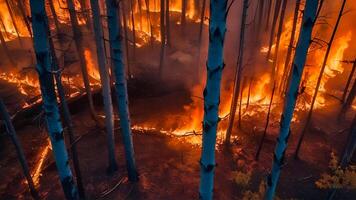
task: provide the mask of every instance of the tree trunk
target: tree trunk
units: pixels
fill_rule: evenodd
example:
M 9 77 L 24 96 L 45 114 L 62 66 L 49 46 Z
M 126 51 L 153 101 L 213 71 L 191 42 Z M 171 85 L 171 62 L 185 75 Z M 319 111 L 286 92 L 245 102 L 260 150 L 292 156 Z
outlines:
M 55 26 L 56 31 L 56 35 L 58 39 L 59 44 L 62 46 L 61 38 L 61 34 L 62 34 L 60 30 L 60 27 L 57 14 L 56 13 L 53 2 L 53 0 L 48 0 L 49 5 L 53 18 Z
M 170 46 L 171 46 L 171 42 L 170 29 L 170 15 L 169 4 L 169 0 L 166 0 L 166 21 L 165 19 L 166 25 L 167 45 Z
M 283 73 L 279 86 L 280 92 L 284 93 L 284 89 L 286 86 L 286 82 L 288 82 L 287 78 L 291 67 L 288 66 L 290 66 L 290 62 L 292 55 L 293 48 L 295 39 L 295 35 L 298 19 L 299 10 L 300 6 L 300 1 L 302 0 L 296 0 L 295 10 L 294 11 L 293 24 L 292 28 L 291 35 L 288 48 L 285 62 L 284 67 Z
M 298 158 L 300 149 L 306 132 L 310 124 L 310 123 L 312 116 L 314 106 L 318 93 L 318 92 L 322 78 L 329 56 L 330 50 L 332 46 L 339 24 L 340 21 L 345 7 L 346 1 L 347 0 L 343 0 L 343 2 L 340 10 L 338 16 L 335 27 L 334 28 L 330 39 L 328 43 L 328 45 L 325 56 L 323 62 L 318 78 L 315 90 L 313 96 L 309 112 L 306 120 L 306 124 L 305 124 L 302 132 L 298 140 L 298 142 L 296 150 L 294 156 L 296 158 Z
M 159 77 L 162 78 L 163 74 L 164 61 L 165 47 L 165 21 L 165 14 L 164 10 L 165 6 L 165 0 L 160 0 L 160 18 L 161 40 L 160 60 L 159 67 Z
M 83 186 L 79 160 L 76 146 L 75 139 L 73 124 L 72 122 L 71 115 L 65 96 L 65 91 L 62 84 L 61 76 L 61 72 L 55 51 L 54 45 L 49 26 L 48 27 L 48 33 L 49 43 L 51 54 L 51 60 L 52 70 L 54 71 L 54 75 L 56 87 L 60 102 L 60 106 L 63 116 L 64 123 L 67 128 L 68 135 L 69 137 L 70 147 L 75 174 L 78 187 L 78 192 L 80 199 L 85 199 L 85 191 Z
M 348 92 L 349 86 L 352 80 L 356 67 L 356 60 L 354 60 L 353 63 L 352 69 L 348 78 L 343 94 L 341 102 L 344 103 L 345 103 L 345 100 Z
M 345 102 L 342 107 L 341 111 L 339 115 L 339 119 L 343 119 L 346 114 L 346 113 L 350 108 L 351 107 L 355 97 L 356 93 L 356 80 L 355 80 L 351 90 Z
M 28 18 L 27 19 L 26 9 L 22 0 L 18 0 L 17 3 L 18 3 L 18 7 L 21 13 L 21 15 L 25 24 L 29 34 L 31 38 L 33 37 L 32 32 Z
M 29 169 L 26 158 L 21 145 L 20 140 L 18 140 L 16 132 L 14 127 L 11 121 L 11 117 L 10 117 L 4 104 L 2 99 L 0 99 L 0 112 L 1 116 L 4 121 L 6 126 L 6 130 L 11 139 L 11 140 L 15 147 L 17 155 L 21 165 L 24 174 L 28 184 L 30 191 L 31 194 L 34 199 L 40 199 L 40 198 L 33 182 Z
M 306 59 L 309 46 L 311 42 L 311 36 L 315 18 L 318 2 L 317 0 L 307 0 L 304 12 L 298 43 L 296 48 L 296 52 L 293 63 L 293 71 L 288 90 L 286 96 L 283 112 L 281 116 L 279 138 L 278 136 L 276 147 L 274 152 L 273 161 L 271 172 L 268 177 L 267 184 L 267 188 L 265 196 L 265 199 L 272 200 L 275 194 L 276 187 L 278 182 L 281 171 L 281 169 L 284 164 L 285 151 L 286 151 L 288 139 L 290 134 L 290 126 L 294 111 L 298 94 L 298 91 Z
M 117 98 L 117 102 L 120 119 L 120 124 L 125 150 L 126 159 L 126 163 L 127 167 L 129 180 L 133 182 L 138 181 L 138 175 L 135 162 L 135 158 L 131 128 L 130 116 L 129 112 L 128 101 L 127 84 L 125 76 L 125 69 L 123 60 L 122 49 L 122 42 L 121 29 L 119 16 L 119 4 L 115 4 L 116 0 L 107 0 L 106 2 L 108 21 L 109 36 L 111 51 L 111 57 L 113 65 L 114 70 L 115 82 L 115 89 Z
M 5 40 L 4 35 L 3 37 L 3 32 L 0 31 L 0 39 L 1 45 L 3 49 L 4 52 L 9 60 L 9 61 L 12 66 L 12 67 L 16 68 L 17 65 L 13 59 L 11 53 L 10 55 L 9 49 Z M 0 23 L 1 21 L 2 25 L 4 25 L 2 20 L 0 17 Z
M 74 183 L 70 167 L 68 164 L 68 156 L 64 141 L 63 130 L 60 119 L 54 85 L 54 80 L 51 71 L 51 56 L 48 38 L 47 34 L 48 32 L 47 18 L 45 10 L 45 5 L 44 0 L 30 0 L 31 16 L 37 16 L 32 18 L 32 27 L 34 38 L 34 47 L 38 64 L 36 66 L 39 77 L 41 91 L 48 131 L 54 156 L 59 174 L 60 181 L 61 181 L 65 196 L 68 199 L 78 199 L 77 189 Z
M 264 10 L 264 6 L 265 0 L 259 0 L 258 3 L 259 10 L 258 13 L 258 22 L 255 24 L 257 25 L 256 38 L 259 38 L 260 37 L 260 33 L 263 19 Z
M 244 77 L 241 82 L 242 82 L 242 83 L 240 87 L 239 104 L 239 109 L 238 124 L 240 128 L 241 128 L 242 108 L 242 107 L 243 91 L 246 79 L 246 77 Z
M 151 48 L 153 48 L 154 37 L 153 33 L 153 29 L 151 20 L 150 11 L 149 4 L 149 0 L 145 0 L 146 12 L 147 17 L 149 24 L 150 34 L 150 38 Z
M 206 0 L 202 0 L 202 7 L 200 19 L 199 32 L 199 36 L 198 38 L 199 42 L 199 46 L 201 43 L 202 35 L 204 22 L 205 14 L 206 4 Z
M 131 16 L 132 28 L 133 44 L 133 57 L 135 60 L 136 56 L 136 37 L 135 22 L 134 13 L 133 4 L 133 0 L 130 0 L 130 6 Z M 129 77 L 131 77 L 131 74 L 129 74 Z
M 213 191 L 214 169 L 216 165 L 215 158 L 215 149 L 217 129 L 219 118 L 218 113 L 219 115 L 220 92 L 222 72 L 224 67 L 223 55 L 223 51 L 226 28 L 226 24 L 227 0 L 220 0 L 218 1 L 210 1 L 210 7 L 209 38 L 209 42 L 207 66 L 207 77 L 206 86 L 204 92 L 204 111 L 202 145 L 202 150 L 200 164 L 200 185 L 199 189 L 200 195 L 200 199 L 205 200 L 209 200 L 213 199 Z
M 265 31 L 267 31 L 269 27 L 269 23 L 272 9 L 273 0 L 268 0 L 268 7 L 266 21 L 265 27 Z
M 256 162 L 259 158 L 260 152 L 262 148 L 265 138 L 269 124 L 270 118 L 270 114 L 272 106 L 275 90 L 276 86 L 276 82 L 274 82 L 274 84 L 271 96 L 270 103 L 268 109 L 266 123 L 262 137 L 259 144 L 258 149 L 255 156 L 255 157 Z
M 89 6 L 87 4 L 87 0 L 79 0 L 79 1 L 81 8 L 81 13 L 84 18 L 86 22 L 87 29 L 90 30 L 91 30 L 92 27 L 91 26 L 92 23 L 89 10 Z
M 16 20 L 12 9 L 10 5 L 9 0 L 5 0 L 6 6 L 7 4 L 8 11 L 10 15 L 10 17 L 12 21 L 12 23 L 16 32 L 17 36 L 19 40 L 20 46 L 23 46 L 23 44 L 19 31 L 18 27 L 16 23 L 17 20 Z
M 278 66 L 278 56 L 280 41 L 283 28 L 284 22 L 284 18 L 287 5 L 288 0 L 281 0 L 283 1 L 282 6 L 281 14 L 280 16 L 278 28 L 277 35 L 276 43 L 273 60 L 272 75 L 272 77 L 273 83 L 276 78 L 276 70 L 278 76 L 278 69 L 276 69 Z
M 105 64 L 105 56 L 103 42 L 102 40 L 103 36 L 103 32 L 100 20 L 100 10 L 98 0 L 90 0 L 92 10 L 95 39 L 99 69 L 100 78 L 102 86 L 102 92 L 104 105 L 105 119 L 106 130 L 107 134 L 108 152 L 108 159 L 109 161 L 108 172 L 113 172 L 117 170 L 117 167 L 115 151 L 114 129 L 113 108 L 112 103 L 110 82 L 109 78 L 109 74 Z
M 185 32 L 186 20 L 186 14 L 187 0 L 182 0 L 182 4 L 181 19 L 181 26 L 182 34 L 186 33 Z
M 91 88 L 90 85 L 87 69 L 87 63 L 86 63 L 84 54 L 82 36 L 78 23 L 77 19 L 77 15 L 75 9 L 73 0 L 67 0 L 68 9 L 69 11 L 71 24 L 72 26 L 73 36 L 80 64 L 83 79 L 85 90 L 87 94 L 90 109 L 90 113 L 93 120 L 98 124 L 100 124 L 96 113 L 93 101 Z
M 234 89 L 231 105 L 230 109 L 229 120 L 228 128 L 227 128 L 225 141 L 226 145 L 230 144 L 231 133 L 233 128 L 234 120 L 236 112 L 237 102 L 239 94 L 240 86 L 240 80 L 242 76 L 243 59 L 244 53 L 244 40 L 246 23 L 248 7 L 249 5 L 249 0 L 244 0 L 243 6 L 243 10 L 242 14 L 241 23 L 240 37 L 239 44 L 239 51 L 237 63 L 237 69 L 235 74 Z
M 247 111 L 248 108 L 250 103 L 250 97 L 253 80 L 253 77 L 251 77 L 249 85 L 248 94 L 246 105 L 246 107 L 245 111 Z
M 125 52 L 126 56 L 127 70 L 127 75 L 130 79 L 131 71 L 130 63 L 129 52 L 128 38 L 127 21 L 126 14 L 125 10 L 126 12 L 124 1 L 122 3 L 122 9 L 121 7 L 123 19 L 124 32 L 125 40 Z
M 272 24 L 271 31 L 270 30 L 269 46 L 266 58 L 267 62 L 270 57 L 271 52 L 275 36 L 275 29 L 281 6 L 281 1 L 283 0 L 276 0 L 275 4 L 274 13 Z

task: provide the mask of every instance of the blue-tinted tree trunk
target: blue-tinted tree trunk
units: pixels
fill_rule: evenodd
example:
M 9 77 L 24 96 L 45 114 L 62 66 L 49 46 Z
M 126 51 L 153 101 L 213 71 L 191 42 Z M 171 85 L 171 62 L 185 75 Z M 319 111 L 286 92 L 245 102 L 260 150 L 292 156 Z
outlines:
M 103 37 L 103 33 L 100 18 L 100 11 L 99 7 L 98 0 L 90 0 L 92 10 L 94 30 L 96 47 L 98 60 L 100 78 L 101 80 L 103 100 L 104 104 L 105 118 L 105 122 L 107 134 L 108 151 L 109 165 L 108 172 L 112 172 L 117 170 L 117 166 L 115 152 L 114 131 L 113 110 L 112 103 L 110 82 L 109 78 L 109 74 L 105 64 L 105 52 L 102 39 Z
M 200 198 L 204 200 L 211 200 L 213 197 L 213 185 L 215 162 L 215 150 L 217 127 L 219 119 L 218 112 L 219 114 L 220 93 L 220 89 L 222 73 L 224 67 L 223 56 L 223 51 L 226 28 L 226 16 L 227 0 L 211 0 L 210 5 L 209 39 L 209 44 L 207 66 L 207 77 L 206 86 L 204 92 L 204 109 L 203 132 L 201 160 L 200 159 L 201 170 L 200 174 L 201 176 L 199 193 L 200 191 Z
M 37 62 L 36 68 L 39 76 L 40 85 L 47 126 L 57 168 L 59 173 L 59 177 L 63 188 L 66 199 L 78 199 L 77 189 L 73 181 L 72 173 L 69 164 L 67 150 L 64 141 L 62 124 L 61 123 L 58 109 L 57 100 L 54 88 L 54 80 L 51 71 L 51 56 L 48 37 L 47 35 L 48 31 L 47 18 L 45 10 L 45 4 L 44 0 L 30 0 L 31 13 L 32 19 L 32 27 L 34 38 L 34 46 Z
M 115 0 L 106 0 L 107 15 L 109 34 L 109 38 L 111 50 L 111 58 L 114 71 L 113 71 L 115 78 L 115 92 L 116 90 L 118 108 L 120 119 L 120 123 L 124 146 L 125 150 L 126 162 L 128 172 L 128 176 L 130 181 L 138 181 L 138 176 L 135 161 L 133 144 L 129 111 L 128 102 L 127 85 L 125 75 L 125 69 L 123 59 L 122 41 L 120 21 L 119 14 L 119 6 Z
M 290 132 L 290 126 L 293 115 L 298 93 L 300 82 L 302 76 L 305 63 L 309 46 L 311 42 L 311 36 L 317 8 L 318 4 L 318 0 L 307 0 L 306 4 L 300 33 L 298 43 L 296 48 L 296 52 L 293 63 L 292 75 L 288 89 L 286 95 L 285 103 L 282 115 L 281 114 L 280 130 L 274 154 L 272 169 L 267 181 L 267 187 L 265 199 L 272 200 L 274 196 L 276 188 L 279 178 L 282 166 L 283 166 L 285 153 Z

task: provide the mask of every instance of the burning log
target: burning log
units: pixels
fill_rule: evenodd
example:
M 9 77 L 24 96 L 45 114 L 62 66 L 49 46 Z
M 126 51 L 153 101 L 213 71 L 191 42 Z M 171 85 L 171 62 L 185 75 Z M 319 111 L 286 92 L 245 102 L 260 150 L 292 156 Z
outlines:
M 11 121 L 11 117 L 10 117 L 4 104 L 2 99 L 0 99 L 0 111 L 2 118 L 5 122 L 7 132 L 11 139 L 11 140 L 15 147 L 21 166 L 29 187 L 30 191 L 31 194 L 34 199 L 40 199 L 40 198 L 36 189 L 34 183 L 30 174 L 29 169 L 25 155 L 23 151 L 23 149 L 19 140 L 18 140 L 16 132 L 14 127 Z
M 51 67 L 50 57 L 51 55 L 49 46 L 47 32 L 48 34 L 48 28 L 45 9 L 45 4 L 44 0 L 30 0 L 31 14 L 33 16 L 32 23 L 32 28 L 34 32 L 34 48 L 36 53 L 37 63 L 37 70 L 39 77 L 42 96 L 49 134 L 57 167 L 64 192 L 67 199 L 78 199 L 77 190 L 73 181 L 73 177 L 68 162 L 68 156 L 64 142 L 63 129 L 60 122 L 55 91 L 54 88 L 54 80 L 52 75 L 49 71 Z
M 274 199 L 275 192 L 281 171 L 281 169 L 284 163 L 284 159 L 290 132 L 290 125 L 292 120 L 298 94 L 298 90 L 304 67 L 310 43 L 311 36 L 314 24 L 318 2 L 317 0 L 307 0 L 304 13 L 301 29 L 299 35 L 299 40 L 297 45 L 296 52 L 293 63 L 293 71 L 288 90 L 286 94 L 286 100 L 285 100 L 283 112 L 281 116 L 279 137 L 278 137 L 273 158 L 273 163 L 272 168 L 267 180 L 267 188 L 265 196 L 265 199 L 270 200 Z
M 229 122 L 228 127 L 226 133 L 226 137 L 225 142 L 228 146 L 230 144 L 231 132 L 232 132 L 234 120 L 236 112 L 237 101 L 239 97 L 240 84 L 242 75 L 243 62 L 244 50 L 244 43 L 245 31 L 247 15 L 247 12 L 249 4 L 249 0 L 244 0 L 242 16 L 241 23 L 241 31 L 239 45 L 239 51 L 237 63 L 237 69 L 235 74 L 235 78 L 233 95 L 230 109 Z
M 123 136 L 128 174 L 129 180 L 134 182 L 138 180 L 138 175 L 136 167 L 133 145 L 132 136 L 130 117 L 128 103 L 127 83 L 125 76 L 125 71 L 122 53 L 122 38 L 120 34 L 122 32 L 120 24 L 117 22 L 120 22 L 119 13 L 120 8 L 118 2 L 116 5 L 115 0 L 107 0 L 106 5 L 108 20 L 109 35 L 111 54 L 111 60 L 112 60 L 115 78 L 115 89 L 117 98 L 116 98 L 119 111 L 121 131 Z
M 103 36 L 103 31 L 101 26 L 100 17 L 100 10 L 98 0 L 91 0 L 90 2 L 92 10 L 93 16 L 93 20 L 95 39 L 99 69 L 100 78 L 102 86 L 102 92 L 104 105 L 105 119 L 105 125 L 107 133 L 108 153 L 108 157 L 109 163 L 108 172 L 111 173 L 118 170 L 116 159 L 115 151 L 114 132 L 113 111 L 111 93 L 109 75 L 107 69 L 105 65 L 105 58 L 103 42 L 102 40 Z
M 299 151 L 301 147 L 305 134 L 310 124 L 310 123 L 312 116 L 313 110 L 318 93 L 320 85 L 324 72 L 329 56 L 330 50 L 332 46 L 340 21 L 343 14 L 344 8 L 345 8 L 346 0 L 343 0 L 343 2 L 340 10 L 338 16 L 335 27 L 334 27 L 330 40 L 329 40 L 326 52 L 321 69 L 318 78 L 317 82 L 313 96 L 308 114 L 305 125 L 299 138 L 298 141 L 297 147 L 293 156 L 297 159 L 299 155 Z
M 217 127 L 219 120 L 220 87 L 221 81 L 222 71 L 224 67 L 223 55 L 223 51 L 226 28 L 226 24 L 227 0 L 221 0 L 217 1 L 210 1 L 210 8 L 211 14 L 209 26 L 209 45 L 207 65 L 207 78 L 206 87 L 204 91 L 204 110 L 203 129 L 202 150 L 200 163 L 201 171 L 200 185 L 199 190 L 200 198 L 203 200 L 211 200 L 213 197 L 213 191 L 214 169 L 216 165 L 215 160 L 215 148 L 217 131 Z M 249 0 L 245 0 L 246 3 Z

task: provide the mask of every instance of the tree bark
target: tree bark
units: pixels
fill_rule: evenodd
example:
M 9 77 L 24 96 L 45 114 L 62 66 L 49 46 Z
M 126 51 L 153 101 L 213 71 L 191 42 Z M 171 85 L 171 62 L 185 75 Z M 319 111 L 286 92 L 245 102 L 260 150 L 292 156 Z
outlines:
M 356 60 L 354 60 L 353 63 L 352 69 L 348 78 L 347 82 L 345 86 L 344 92 L 343 93 L 341 102 L 344 104 L 345 102 L 346 97 L 348 92 L 349 86 L 352 80 L 356 67 Z
M 271 96 L 270 103 L 268 109 L 266 123 L 263 134 L 261 139 L 255 156 L 255 158 L 256 162 L 259 158 L 260 152 L 262 148 L 265 138 L 269 124 L 270 118 L 270 114 L 272 106 L 274 95 L 275 94 L 276 82 L 274 82 L 274 84 Z
M 32 19 L 32 27 L 34 38 L 34 45 L 37 61 L 36 67 L 39 77 L 41 91 L 47 126 L 54 156 L 59 174 L 60 181 L 61 181 L 65 196 L 68 199 L 78 199 L 78 195 L 76 187 L 74 183 L 72 173 L 69 165 L 68 156 L 64 141 L 63 130 L 60 119 L 54 85 L 54 80 L 51 71 L 51 56 L 48 38 L 47 34 L 48 30 L 47 18 L 45 10 L 45 4 L 44 0 L 30 0 L 31 13 Z
M 230 143 L 231 134 L 233 127 L 235 115 L 236 113 L 237 101 L 239 97 L 240 84 L 242 75 L 243 62 L 244 50 L 244 42 L 247 13 L 249 4 L 249 0 L 244 0 L 243 5 L 243 9 L 241 21 L 240 39 L 239 42 L 239 51 L 237 63 L 237 69 L 235 74 L 234 89 L 230 110 L 228 128 L 227 128 L 225 141 L 226 145 L 229 145 Z
M 90 83 L 87 70 L 87 64 L 85 60 L 83 45 L 82 35 L 79 27 L 77 19 L 77 15 L 75 9 L 73 0 L 67 0 L 68 9 L 69 11 L 73 34 L 74 41 L 78 56 L 80 64 L 83 79 L 85 90 L 87 94 L 90 109 L 90 113 L 93 120 L 98 124 L 100 124 L 96 113 L 92 96 L 92 92 L 91 90 Z
M 290 134 L 290 126 L 294 111 L 298 94 L 298 91 L 306 59 L 309 46 L 310 46 L 311 36 L 315 18 L 318 2 L 317 0 L 307 0 L 304 12 L 301 28 L 299 35 L 299 40 L 296 48 L 296 52 L 293 63 L 293 71 L 288 90 L 286 94 L 284 106 L 283 111 L 281 116 L 279 136 L 277 142 L 274 153 L 273 160 L 272 168 L 267 180 L 267 188 L 265 196 L 265 199 L 269 200 L 273 199 L 281 171 L 281 169 L 284 164 L 284 159 L 287 146 L 288 139 Z
M 164 63 L 165 45 L 165 39 L 166 41 L 165 34 L 165 11 L 164 13 L 165 5 L 165 0 L 160 0 L 160 21 L 161 45 L 160 55 L 159 72 L 159 76 L 162 80 Z
M 204 112 L 203 127 L 202 150 L 200 164 L 201 168 L 200 173 L 200 185 L 199 189 L 200 195 L 200 199 L 205 200 L 209 200 L 213 199 L 213 191 L 214 169 L 216 165 L 215 160 L 215 149 L 217 129 L 219 119 L 218 112 L 219 114 L 220 92 L 222 72 L 224 67 L 223 56 L 223 51 L 226 28 L 226 24 L 227 0 L 220 0 L 218 1 L 210 1 L 210 5 L 209 34 L 209 42 L 207 66 L 207 77 L 206 86 L 204 90 Z
M 109 163 L 108 168 L 108 172 L 111 173 L 118 169 L 116 159 L 115 151 L 114 128 L 113 110 L 111 94 L 111 87 L 109 78 L 109 74 L 105 64 L 105 52 L 102 39 L 103 37 L 103 32 L 100 20 L 100 10 L 98 0 L 90 0 L 91 7 L 93 15 L 93 20 L 95 39 L 97 54 L 97 58 L 99 67 L 99 71 L 102 88 L 102 92 L 104 105 L 105 119 L 105 123 L 107 135 L 108 151 L 108 159 Z
M 4 104 L 2 99 L 0 99 L 0 113 L 4 121 L 6 126 L 6 130 L 11 139 L 11 140 L 15 147 L 17 155 L 21 165 L 23 173 L 24 173 L 31 194 L 34 199 L 40 199 L 40 198 L 33 182 L 33 180 L 30 173 L 26 158 L 20 141 L 17 137 L 17 135 L 14 127 L 11 121 L 11 118 L 8 113 L 5 105 Z
M 294 156 L 297 159 L 299 155 L 299 151 L 301 147 L 305 134 L 310 124 L 310 123 L 312 116 L 313 110 L 318 93 L 318 92 L 322 78 L 327 62 L 332 45 L 342 16 L 345 7 L 346 1 L 347 0 L 343 0 L 343 2 L 340 10 L 338 16 L 335 27 L 334 28 L 330 39 L 328 43 L 328 45 L 325 56 L 323 62 L 318 78 L 315 90 L 313 96 L 309 112 L 306 120 L 306 124 L 305 124 L 302 132 L 298 140 L 298 142 L 296 150 Z
M 128 173 L 129 180 L 133 182 L 138 181 L 138 175 L 136 167 L 135 158 L 131 128 L 130 116 L 128 102 L 127 84 L 125 76 L 125 69 L 123 60 L 122 47 L 121 25 L 118 22 L 122 21 L 119 18 L 119 4 L 114 0 L 106 0 L 107 16 L 109 33 L 109 37 L 111 50 L 111 59 L 113 64 L 115 80 L 115 88 L 117 99 L 118 110 L 120 118 L 120 125 L 123 138 L 124 148 L 125 148 L 126 162 Z

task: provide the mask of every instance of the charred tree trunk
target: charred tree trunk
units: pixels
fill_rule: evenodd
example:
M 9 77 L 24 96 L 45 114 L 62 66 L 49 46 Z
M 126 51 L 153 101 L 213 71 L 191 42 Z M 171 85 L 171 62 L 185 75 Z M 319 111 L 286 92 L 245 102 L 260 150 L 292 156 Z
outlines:
M 280 16 L 278 28 L 277 35 L 276 43 L 275 48 L 273 60 L 272 75 L 272 80 L 275 80 L 276 78 L 276 70 L 278 75 L 278 69 L 276 69 L 278 66 L 278 57 L 280 41 L 283 28 L 283 27 L 285 12 L 287 5 L 288 0 L 281 0 L 283 1 L 282 6 L 281 14 Z
M 257 25 L 256 38 L 259 38 L 260 37 L 260 33 L 263 19 L 264 10 L 264 6 L 265 0 L 259 0 L 258 3 L 259 10 L 258 13 L 258 20 L 256 24 Z
M 339 115 L 339 119 L 343 119 L 346 114 L 346 113 L 350 108 L 351 107 L 355 97 L 356 93 L 356 80 L 355 80 L 351 90 L 345 102 L 342 107 L 341 111 Z
M 199 46 L 201 43 L 202 35 L 204 22 L 205 14 L 206 4 L 206 0 L 202 0 L 202 7 L 200 19 L 199 32 L 199 38 L 198 36 Z
M 170 46 L 171 44 L 170 28 L 170 15 L 169 4 L 169 0 L 166 0 L 166 21 L 165 19 L 166 25 L 166 29 L 167 45 Z
M 165 14 L 164 10 L 165 6 L 165 0 L 160 0 L 160 21 L 161 45 L 160 55 L 159 72 L 159 77 L 162 78 L 163 74 L 164 61 L 165 47 L 165 39 L 166 41 L 165 34 Z
M 102 92 L 104 105 L 105 119 L 105 123 L 107 135 L 108 151 L 108 159 L 109 161 L 108 172 L 111 173 L 117 170 L 117 165 L 115 151 L 114 128 L 113 110 L 111 94 L 111 89 L 108 70 L 105 64 L 105 52 L 102 39 L 103 37 L 103 32 L 100 19 L 100 10 L 98 0 L 90 0 L 91 7 L 93 15 L 93 20 L 95 39 L 97 54 L 99 69 L 100 78 L 102 87 Z
M 9 49 L 6 43 L 5 39 L 3 35 L 3 32 L 0 31 L 0 40 L 2 48 L 4 52 L 9 60 L 9 61 L 12 66 L 12 67 L 16 67 L 17 65 L 13 59 L 11 54 L 10 53 Z M 0 21 L 2 24 L 3 25 L 2 19 L 0 17 Z
M 275 94 L 276 82 L 274 82 L 274 84 L 271 96 L 270 103 L 268 109 L 266 123 L 263 134 L 261 139 L 255 156 L 255 158 L 256 162 L 259 158 L 260 152 L 262 148 L 265 138 L 269 124 L 270 118 L 270 114 L 272 106 L 274 95 Z
M 87 65 L 85 59 L 83 45 L 82 36 L 78 23 L 77 19 L 77 15 L 75 9 L 73 0 L 67 0 L 68 9 L 69 11 L 73 34 L 74 41 L 77 52 L 77 53 L 79 60 L 85 89 L 88 99 L 90 109 L 90 113 L 93 120 L 98 124 L 100 124 L 96 113 L 93 101 L 91 88 L 87 70 Z
M 239 109 L 238 124 L 240 128 L 241 128 L 242 110 L 242 106 L 243 92 L 244 84 L 245 86 L 246 77 L 244 77 L 241 82 L 242 82 L 241 86 L 240 87 L 239 102 Z
M 301 28 L 299 35 L 299 40 L 296 48 L 296 52 L 293 63 L 293 71 L 288 90 L 286 96 L 283 112 L 281 116 L 279 138 L 278 136 L 277 143 L 275 149 L 273 159 L 274 157 L 271 172 L 268 177 L 267 184 L 267 188 L 265 196 L 265 199 L 269 200 L 273 199 L 281 171 L 281 169 L 284 164 L 284 158 L 287 146 L 288 139 L 290 134 L 290 126 L 294 111 L 298 94 L 298 91 L 306 59 L 309 46 L 310 46 L 311 36 L 315 18 L 318 2 L 317 0 L 307 0 L 304 12 Z
M 14 127 L 11 121 L 11 118 L 7 111 L 7 110 L 1 98 L 0 100 L 0 113 L 5 123 L 6 129 L 7 132 L 11 139 L 11 140 L 15 147 L 17 155 L 19 160 L 28 185 L 32 196 L 35 200 L 40 199 L 40 198 L 33 182 L 29 169 L 25 155 L 23 151 L 23 149 L 19 139 L 18 140 L 17 135 Z
M 187 0 L 182 0 L 182 7 L 181 18 L 181 22 L 182 34 L 186 33 L 185 32 L 186 20 L 186 12 L 187 4 Z
M 17 2 L 18 6 L 19 9 L 24 22 L 26 26 L 27 30 L 30 35 L 31 39 L 33 37 L 31 28 L 28 18 L 27 19 L 26 9 L 22 0 L 18 0 Z
M 78 195 L 76 187 L 74 183 L 70 167 L 68 164 L 68 156 L 64 141 L 63 130 L 60 119 L 54 85 L 54 80 L 51 71 L 51 55 L 47 33 L 48 33 L 47 27 L 48 27 L 44 0 L 30 0 L 31 16 L 36 16 L 32 18 L 32 28 L 34 36 L 34 45 L 37 61 L 37 66 L 36 66 L 39 77 L 43 103 L 48 130 L 54 156 L 59 174 L 60 181 L 61 181 L 65 196 L 68 199 L 78 199 Z
M 253 77 L 251 77 L 248 90 L 248 95 L 246 105 L 246 112 L 248 108 L 250 103 L 250 97 L 253 80 Z
M 346 97 L 348 92 L 349 86 L 352 80 L 356 67 L 356 60 L 354 60 L 353 63 L 352 69 L 348 78 L 343 94 L 341 102 L 344 104 L 345 102 Z
M 61 39 L 61 34 L 60 27 L 57 14 L 56 13 L 53 2 L 53 0 L 48 0 L 49 5 L 53 18 L 53 19 L 55 26 L 56 31 L 56 35 L 59 41 L 59 44 L 62 44 Z
M 136 58 L 136 33 L 134 13 L 133 2 L 133 0 L 130 0 L 130 7 L 131 15 L 132 29 L 133 45 L 133 58 Z M 129 77 L 131 77 L 131 74 L 129 74 Z
M 268 5 L 267 14 L 265 27 L 265 31 L 267 31 L 269 27 L 270 18 L 272 10 L 272 8 L 273 0 L 268 0 Z
M 200 164 L 200 188 L 199 186 L 200 199 L 205 200 L 213 200 L 213 191 L 214 169 L 216 165 L 215 158 L 215 149 L 217 129 L 219 119 L 218 112 L 219 114 L 220 91 L 222 73 L 224 66 L 223 55 L 223 51 L 226 28 L 227 4 L 227 0 L 220 0 L 218 1 L 210 1 L 209 38 L 209 44 L 207 66 L 207 77 L 206 86 L 204 90 L 204 111 L 202 145 L 202 150 Z
M 334 39 L 335 36 L 338 29 L 339 24 L 345 7 L 346 1 L 347 0 L 343 0 L 343 2 L 340 10 L 338 16 L 335 27 L 334 27 L 330 40 L 329 39 L 328 45 L 325 56 L 323 62 L 318 78 L 315 90 L 313 96 L 309 112 L 306 120 L 306 124 L 305 124 L 302 132 L 298 140 L 298 142 L 296 150 L 294 156 L 297 159 L 299 155 L 299 151 L 301 147 L 305 134 L 310 124 L 312 116 L 313 110 L 318 93 L 320 85 L 323 75 L 327 62 L 329 55 Z
M 129 51 L 128 38 L 127 21 L 126 14 L 125 10 L 126 12 L 124 1 L 122 3 L 122 9 L 121 7 L 123 19 L 124 32 L 125 42 L 125 52 L 126 56 L 127 70 L 127 75 L 130 79 L 131 71 L 130 62 Z
M 136 167 L 135 158 L 131 128 L 130 116 L 128 104 L 128 99 L 127 84 L 125 76 L 125 69 L 123 60 L 122 47 L 121 25 L 118 22 L 122 21 L 119 18 L 119 4 L 114 0 L 107 0 L 106 2 L 108 26 L 109 32 L 109 36 L 111 51 L 111 58 L 113 65 L 115 80 L 115 88 L 120 119 L 120 124 L 125 150 L 126 159 L 126 163 L 127 167 L 129 180 L 133 182 L 138 181 L 138 175 Z
M 19 31 L 18 26 L 17 26 L 15 17 L 11 6 L 9 2 L 9 0 L 5 0 L 6 6 L 7 4 L 8 11 L 10 15 L 10 17 L 12 21 L 12 23 L 16 32 L 16 34 L 19 40 L 20 45 L 23 46 L 23 44 Z
M 231 133 L 233 128 L 234 120 L 236 112 L 237 103 L 239 94 L 241 78 L 242 76 L 243 61 L 244 51 L 244 43 L 245 31 L 247 15 L 249 0 L 244 0 L 243 5 L 243 9 L 241 21 L 240 39 L 239 42 L 239 51 L 237 63 L 237 69 L 235 75 L 234 89 L 231 106 L 230 108 L 229 121 L 228 128 L 227 128 L 225 141 L 226 145 L 230 144 Z
M 272 24 L 271 31 L 270 30 L 269 46 L 266 58 L 267 61 L 270 57 L 271 52 L 275 36 L 275 29 L 277 22 L 277 21 L 279 14 L 281 5 L 281 1 L 283 0 L 276 0 L 275 4 L 274 13 Z
M 295 35 L 298 19 L 299 10 L 300 6 L 300 1 L 302 0 L 296 0 L 296 2 L 293 19 L 293 24 L 292 28 L 291 35 L 288 48 L 283 72 L 280 84 L 279 83 L 279 88 L 281 92 L 283 92 L 285 87 L 286 87 L 287 77 L 289 73 L 291 67 L 288 66 L 290 66 L 290 62 L 292 55 L 293 47 L 295 39 Z

